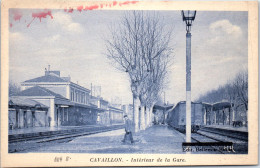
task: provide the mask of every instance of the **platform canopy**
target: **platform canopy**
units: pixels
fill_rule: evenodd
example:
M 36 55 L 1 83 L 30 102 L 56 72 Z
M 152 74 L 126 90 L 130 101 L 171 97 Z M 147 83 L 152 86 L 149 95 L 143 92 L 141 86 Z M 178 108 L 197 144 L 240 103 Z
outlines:
M 212 106 L 212 104 L 204 102 L 202 102 L 202 105 L 207 108 L 211 108 Z
M 22 97 L 10 97 L 9 100 L 9 107 L 14 108 L 16 107 L 21 108 L 32 108 L 41 109 L 48 110 L 48 107 L 41 103 L 31 99 Z
M 231 108 L 231 103 L 229 102 L 217 102 L 219 103 L 214 103 L 213 106 L 213 111 L 220 110 L 227 108 Z
M 167 110 L 171 109 L 174 105 L 169 104 L 171 105 L 163 105 L 155 104 L 153 108 L 154 110 L 158 110 L 156 109 L 161 110 Z

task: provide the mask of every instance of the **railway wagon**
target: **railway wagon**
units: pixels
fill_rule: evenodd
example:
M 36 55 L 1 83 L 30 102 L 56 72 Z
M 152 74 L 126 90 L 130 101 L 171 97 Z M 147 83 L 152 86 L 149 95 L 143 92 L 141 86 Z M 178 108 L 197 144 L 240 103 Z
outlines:
M 168 124 L 169 125 L 174 128 L 181 132 L 185 133 L 186 127 L 186 102 L 184 101 L 182 101 L 172 108 L 173 109 L 168 110 L 167 122 Z M 191 105 L 191 131 L 193 132 L 197 132 L 200 128 L 203 124 L 204 126 L 205 114 L 203 104 L 201 103 L 192 102 Z

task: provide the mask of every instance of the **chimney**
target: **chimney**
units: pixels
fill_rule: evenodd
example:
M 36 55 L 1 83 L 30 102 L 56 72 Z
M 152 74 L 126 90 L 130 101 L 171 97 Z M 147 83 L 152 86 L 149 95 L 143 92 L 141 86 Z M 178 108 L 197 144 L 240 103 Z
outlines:
M 47 68 L 45 68 L 45 76 L 49 75 L 49 70 L 48 72 Z
M 50 75 L 50 65 L 48 65 L 48 69 L 45 68 L 45 76 Z

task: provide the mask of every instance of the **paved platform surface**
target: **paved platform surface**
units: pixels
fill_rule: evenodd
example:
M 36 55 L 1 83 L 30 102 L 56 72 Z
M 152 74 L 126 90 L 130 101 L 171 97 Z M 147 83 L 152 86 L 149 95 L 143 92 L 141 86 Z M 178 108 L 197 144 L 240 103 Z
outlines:
M 244 132 L 248 132 L 248 127 L 243 127 L 245 126 L 241 127 L 234 127 L 231 125 L 206 125 L 205 127 L 213 128 L 217 128 L 229 130 L 239 131 Z
M 57 143 L 50 145 L 41 146 L 33 149 L 28 150 L 25 152 L 48 153 L 96 153 L 102 154 L 111 153 L 123 153 L 150 154 L 154 153 L 159 154 L 187 154 L 184 151 L 183 153 L 182 144 L 185 140 L 185 135 L 177 131 L 166 126 L 161 126 L 153 126 L 144 131 L 137 133 L 133 134 L 134 140 L 135 141 L 133 144 L 129 143 L 123 143 L 122 141 L 125 133 L 123 129 L 100 133 L 76 138 L 71 141 L 63 143 Z M 196 152 L 197 155 L 202 152 Z

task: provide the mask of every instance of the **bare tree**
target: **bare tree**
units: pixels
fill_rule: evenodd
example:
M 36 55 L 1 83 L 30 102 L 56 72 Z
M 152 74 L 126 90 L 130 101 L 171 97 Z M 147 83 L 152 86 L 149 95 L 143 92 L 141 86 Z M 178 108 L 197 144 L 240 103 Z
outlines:
M 134 100 L 134 114 L 135 132 L 139 131 L 139 118 L 140 116 L 143 124 L 144 120 L 144 109 L 147 103 L 147 100 L 153 95 L 152 92 L 157 89 L 154 85 L 160 85 L 162 81 L 157 79 L 161 68 L 156 66 L 164 65 L 172 52 L 172 48 L 169 45 L 171 37 L 171 31 L 167 30 L 156 12 L 152 13 L 141 11 L 132 11 L 130 12 L 126 12 L 117 27 L 111 29 L 111 38 L 106 41 L 107 57 L 111 60 L 113 65 L 119 70 L 128 73 L 129 78 Z M 140 104 L 142 108 L 141 112 L 139 116 L 139 108 Z M 167 70 L 163 68 L 165 72 Z
M 226 85 L 222 86 L 221 86 L 216 90 L 210 91 L 203 95 L 198 99 L 198 101 L 202 101 L 210 103 L 213 103 L 218 102 L 223 100 L 227 100 L 231 103 L 231 107 L 233 115 L 232 118 L 233 120 L 237 120 L 236 117 L 238 114 L 239 108 L 243 108 L 247 118 L 248 104 L 248 72 L 246 71 L 242 71 L 237 74 L 237 75 L 234 80 L 229 81 Z
M 16 84 L 12 81 L 10 81 L 9 84 L 9 96 L 15 95 L 16 94 L 20 92 L 21 90 L 20 86 Z
M 233 84 L 235 90 L 237 94 L 239 101 L 240 99 L 241 104 L 243 104 L 247 112 L 248 108 L 248 73 L 247 71 L 243 71 L 241 72 L 237 75 Z
M 145 85 L 142 88 L 140 96 L 141 105 L 140 120 L 141 118 L 140 125 L 140 129 L 142 130 L 146 128 L 151 125 L 152 120 L 150 120 L 152 116 L 152 110 L 154 105 L 158 100 L 160 98 L 161 92 L 166 86 L 166 81 L 168 64 L 169 64 L 168 58 L 163 57 L 163 58 L 160 57 L 154 61 L 153 70 L 148 76 L 143 83 Z

